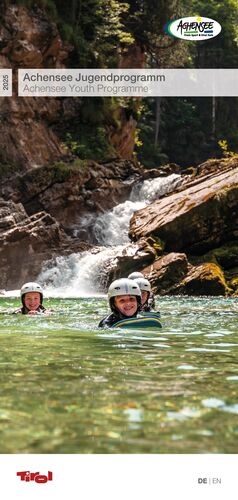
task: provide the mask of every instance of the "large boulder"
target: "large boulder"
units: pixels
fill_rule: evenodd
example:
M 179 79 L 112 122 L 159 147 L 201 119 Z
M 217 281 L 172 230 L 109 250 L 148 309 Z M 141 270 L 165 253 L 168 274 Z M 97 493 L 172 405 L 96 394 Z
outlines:
M 132 272 L 143 268 L 154 260 L 154 253 L 152 248 L 148 246 L 145 240 L 141 239 L 138 243 L 134 244 L 127 244 L 117 248 L 117 253 L 112 256 L 106 263 L 103 270 L 105 277 L 101 282 L 104 292 L 110 283 L 114 280 L 121 277 L 126 277 Z
M 212 295 L 213 296 L 220 296 L 218 295 L 226 296 L 230 291 L 226 283 L 224 275 L 222 269 L 217 265 L 213 263 L 205 263 L 198 266 L 192 267 L 189 271 L 186 277 L 174 288 L 173 293 L 183 294 L 197 296 L 205 295 L 206 296 Z
M 189 265 L 187 258 L 185 254 L 177 253 L 172 252 L 162 257 L 158 258 L 150 265 L 142 269 L 144 275 L 150 282 L 152 286 L 153 292 L 162 295 L 169 294 L 174 288 L 188 273 Z
M 232 163 L 230 168 L 220 172 L 197 179 L 192 186 L 163 198 L 136 212 L 131 220 L 129 235 L 133 241 L 152 235 L 158 236 L 165 244 L 165 252 L 174 251 L 178 252 L 185 251 L 191 254 L 200 255 L 228 241 L 235 240 L 238 234 L 238 156 Z
M 201 295 L 210 295 L 214 296 L 221 295 L 225 296 L 231 291 L 227 285 L 222 269 L 217 264 L 209 262 L 194 266 L 189 263 L 185 254 L 173 253 L 169 253 L 168 255 L 158 258 L 150 265 L 142 269 L 142 271 L 145 276 L 151 283 L 153 291 L 159 295 L 174 294 L 183 294 L 196 296 Z

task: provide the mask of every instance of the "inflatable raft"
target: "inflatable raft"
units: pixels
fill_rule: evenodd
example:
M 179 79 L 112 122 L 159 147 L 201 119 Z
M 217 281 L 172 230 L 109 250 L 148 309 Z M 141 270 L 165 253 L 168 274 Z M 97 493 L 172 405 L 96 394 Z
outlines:
M 135 317 L 123 319 L 114 324 L 113 327 L 119 328 L 123 328 L 144 329 L 155 329 L 162 328 L 162 326 L 159 320 L 159 314 L 147 314 L 140 317 Z

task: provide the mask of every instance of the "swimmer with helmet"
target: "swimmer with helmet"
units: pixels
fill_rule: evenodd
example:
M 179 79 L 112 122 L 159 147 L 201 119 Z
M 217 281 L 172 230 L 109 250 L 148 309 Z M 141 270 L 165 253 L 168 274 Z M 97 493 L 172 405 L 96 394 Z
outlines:
M 144 312 L 155 312 L 155 299 L 154 294 L 151 289 L 151 286 L 149 280 L 147 280 L 141 272 L 132 272 L 128 277 L 128 278 L 136 281 L 139 286 L 141 290 L 141 295 L 142 305 L 141 310 Z
M 33 282 L 28 282 L 21 287 L 20 294 L 21 299 L 22 303 L 22 307 L 14 312 L 16 313 L 27 314 L 31 315 L 44 314 L 49 313 L 42 304 L 43 302 L 43 290 L 40 284 Z
M 121 278 L 113 281 L 109 287 L 108 291 L 108 295 L 110 308 L 112 312 L 107 316 L 101 320 L 98 326 L 103 328 L 106 327 L 113 327 L 114 324 L 123 319 L 131 317 L 137 317 L 137 313 L 140 311 L 141 305 L 141 292 L 139 287 L 137 283 L 133 280 L 126 278 Z

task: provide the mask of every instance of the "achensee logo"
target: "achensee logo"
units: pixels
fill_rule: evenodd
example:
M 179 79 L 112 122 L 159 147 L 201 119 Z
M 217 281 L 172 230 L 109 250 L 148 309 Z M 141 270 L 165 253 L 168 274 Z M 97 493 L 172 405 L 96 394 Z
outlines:
M 166 33 L 172 36 L 182 39 L 192 41 L 200 41 L 215 37 L 220 33 L 221 29 L 221 25 L 216 21 L 212 19 L 204 17 L 197 16 L 195 17 L 187 17 L 168 22 L 165 27 Z
M 35 472 L 33 473 L 29 471 L 20 471 L 15 474 L 20 477 L 21 481 L 25 481 L 27 482 L 34 481 L 37 483 L 41 483 L 39 484 L 45 483 L 48 481 L 52 481 L 53 477 L 53 473 L 50 471 L 48 471 L 48 475 L 43 475 L 38 472 Z

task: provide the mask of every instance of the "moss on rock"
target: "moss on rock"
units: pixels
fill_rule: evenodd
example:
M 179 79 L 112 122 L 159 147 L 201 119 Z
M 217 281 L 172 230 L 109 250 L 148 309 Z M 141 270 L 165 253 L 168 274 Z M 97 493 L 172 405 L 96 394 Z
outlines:
M 230 294 L 231 290 L 228 286 L 225 279 L 222 269 L 217 264 L 208 262 L 192 268 L 184 280 L 180 283 L 180 292 L 185 293 L 189 295 L 209 295 L 216 296 L 221 295 L 226 296 Z

